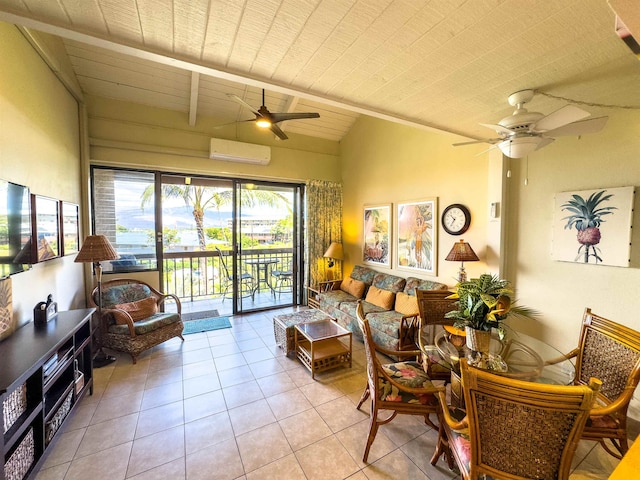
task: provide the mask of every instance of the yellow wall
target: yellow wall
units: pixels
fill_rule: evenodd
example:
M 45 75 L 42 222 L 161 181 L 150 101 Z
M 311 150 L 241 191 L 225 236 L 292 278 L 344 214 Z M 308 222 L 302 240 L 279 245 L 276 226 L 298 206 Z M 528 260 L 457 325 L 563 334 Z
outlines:
M 92 163 L 116 165 L 185 173 L 302 181 L 309 179 L 340 180 L 339 156 L 339 143 L 300 135 L 288 134 L 290 138 L 285 141 L 276 140 L 271 132 L 256 129 L 252 122 L 220 129 L 214 127 L 223 122 L 210 118 L 198 118 L 194 127 L 189 126 L 187 114 L 95 97 L 87 97 Z M 210 160 L 208 156 L 210 138 L 214 137 L 271 146 L 271 163 L 265 166 Z M 157 149 L 170 149 L 165 153 L 158 153 Z M 177 155 L 174 150 L 180 150 L 184 155 Z
M 509 275 L 516 282 L 521 303 L 533 306 L 542 312 L 541 325 L 521 325 L 556 345 L 566 347 L 577 343 L 580 322 L 585 307 L 591 307 L 594 312 L 640 331 L 640 297 L 638 293 L 640 286 L 640 192 L 636 192 L 631 251 L 631 268 L 554 261 L 551 256 L 554 195 L 559 192 L 640 185 L 640 112 L 610 109 L 608 124 L 602 132 L 577 138 L 564 137 L 530 156 L 528 163 L 528 185 L 524 185 L 526 176 L 526 160 L 511 161 L 513 175 L 509 183 L 509 195 L 513 209 L 510 217 L 508 235 L 509 262 L 508 269 Z
M 32 193 L 80 204 L 80 178 L 78 105 L 32 48 L 15 26 L 0 22 L 0 176 L 4 179 L 30 187 Z M 83 276 L 82 265 L 73 263 L 74 255 L 37 264 L 29 271 L 12 276 L 14 313 L 20 324 L 31 320 L 33 309 L 36 303 L 45 299 L 50 292 L 61 309 L 84 307 Z
M 470 209 L 472 217 L 470 228 L 462 237 L 448 235 L 442 228 L 438 228 L 437 243 L 437 276 L 419 275 L 413 272 L 401 271 L 391 272 L 401 276 L 417 276 L 434 280 L 450 285 L 455 285 L 460 263 L 444 261 L 454 243 L 462 238 L 469 243 L 480 258 L 480 262 L 468 262 L 464 265 L 469 276 L 478 275 L 489 268 L 486 262 L 487 224 L 489 194 L 487 188 L 489 170 L 486 158 L 476 157 L 466 151 L 464 147 L 451 147 L 456 137 L 450 135 L 429 132 L 368 117 L 360 117 L 342 143 L 342 171 L 344 189 L 343 238 L 346 259 L 343 271 L 350 272 L 354 264 L 362 263 L 363 215 L 363 205 L 385 204 L 434 198 L 438 198 L 439 212 L 451 203 L 462 203 Z M 396 247 L 392 245 L 392 257 Z
M 469 147 L 451 148 L 451 136 L 425 132 L 369 118 L 361 118 L 342 142 L 344 192 L 344 235 L 346 262 L 344 271 L 349 272 L 354 264 L 361 263 L 362 247 L 362 209 L 364 204 L 397 202 L 412 199 L 439 197 L 439 212 L 449 203 L 462 203 L 470 207 L 473 217 L 470 229 L 464 236 L 482 260 L 464 265 L 470 277 L 487 271 L 498 273 L 493 259 L 499 248 L 505 249 L 502 276 L 514 282 L 519 303 L 536 309 L 542 313 L 535 321 L 513 322 L 518 328 L 546 341 L 565 353 L 577 345 L 580 325 L 585 307 L 591 307 L 594 312 L 640 331 L 640 247 L 640 191 L 636 195 L 630 268 L 589 265 L 553 261 L 551 257 L 552 226 L 555 193 L 566 191 L 640 185 L 640 112 L 613 109 L 607 127 L 602 132 L 577 138 L 563 137 L 538 152 L 525 159 L 505 160 L 505 171 L 495 159 L 495 153 L 475 156 L 483 148 Z M 458 265 L 443 260 L 457 237 L 451 237 L 439 228 L 438 280 L 453 286 Z M 490 203 L 501 199 L 499 183 L 504 183 L 506 202 L 502 207 L 503 217 L 496 222 L 506 225 L 504 243 L 499 247 L 500 233 L 495 221 L 488 218 Z M 629 414 L 640 419 L 639 392 L 637 392 Z M 391 271 L 406 277 L 405 271 Z M 511 179 L 506 176 L 507 169 L 511 169 Z

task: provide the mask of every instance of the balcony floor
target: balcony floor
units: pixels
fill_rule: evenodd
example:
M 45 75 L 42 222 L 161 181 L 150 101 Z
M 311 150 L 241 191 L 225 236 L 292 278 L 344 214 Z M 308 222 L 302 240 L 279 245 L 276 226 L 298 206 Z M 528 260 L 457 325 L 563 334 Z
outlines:
M 204 318 L 208 316 L 216 316 L 212 314 L 208 315 L 207 312 L 217 311 L 219 316 L 228 316 L 232 315 L 233 299 L 229 297 L 223 300 L 222 296 L 217 295 L 206 298 L 197 298 L 192 300 L 188 298 L 181 298 L 182 313 L 186 320 L 197 318 Z M 242 309 L 245 311 L 256 311 L 292 305 L 292 292 L 275 293 L 268 291 L 263 292 L 256 292 L 254 300 L 250 297 L 242 298 Z M 167 304 L 167 310 L 171 311 L 171 304 Z

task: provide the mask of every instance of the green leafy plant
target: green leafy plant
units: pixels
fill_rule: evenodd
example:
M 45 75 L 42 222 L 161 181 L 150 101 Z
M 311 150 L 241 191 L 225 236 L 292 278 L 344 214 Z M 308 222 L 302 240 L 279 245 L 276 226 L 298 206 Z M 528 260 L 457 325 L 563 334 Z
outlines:
M 494 327 L 503 339 L 505 326 L 502 322 L 510 315 L 519 315 L 524 317 L 531 318 L 537 315 L 536 311 L 527 307 L 515 306 L 514 293 L 509 281 L 501 279 L 490 274 L 482 274 L 479 278 L 475 278 L 456 284 L 455 293 L 448 298 L 457 299 L 456 305 L 458 309 L 448 312 L 444 317 L 454 319 L 454 327 L 459 328 L 469 327 L 478 330 L 490 331 Z

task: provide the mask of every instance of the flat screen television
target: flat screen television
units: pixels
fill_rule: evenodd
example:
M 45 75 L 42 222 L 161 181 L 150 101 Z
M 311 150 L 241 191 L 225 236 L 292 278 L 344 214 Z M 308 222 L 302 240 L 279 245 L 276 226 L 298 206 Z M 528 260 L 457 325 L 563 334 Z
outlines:
M 24 271 L 30 268 L 31 260 L 31 238 L 32 232 L 30 198 L 29 188 L 15 183 L 0 179 L 0 278 Z

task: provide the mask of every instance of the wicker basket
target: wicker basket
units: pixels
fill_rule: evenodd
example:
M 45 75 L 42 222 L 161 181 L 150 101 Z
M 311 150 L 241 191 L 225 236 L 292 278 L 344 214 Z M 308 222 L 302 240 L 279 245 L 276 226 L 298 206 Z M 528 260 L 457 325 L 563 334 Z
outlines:
M 274 331 L 274 335 L 277 345 L 286 352 L 287 356 L 295 354 L 295 346 L 294 331 L 295 325 L 304 322 L 318 321 L 330 318 L 326 313 L 316 309 L 310 309 L 288 314 L 278 315 L 273 318 Z
M 478 330 L 468 327 L 465 328 L 466 334 L 466 344 L 468 348 L 476 352 L 488 353 L 490 349 L 491 337 L 491 332 Z
M 4 465 L 5 479 L 8 480 L 22 480 L 29 470 L 34 462 L 35 454 L 33 428 L 30 428 L 16 449 Z
M 58 429 L 59 428 L 69 412 L 71 408 L 73 396 L 73 390 L 71 390 L 65 399 L 56 412 L 51 418 L 45 425 L 45 445 L 48 445 L 53 438 Z
M 3 433 L 6 433 L 20 416 L 27 410 L 27 399 L 26 384 L 23 384 L 9 394 L 7 396 L 3 403 L 3 412 L 4 428 Z

